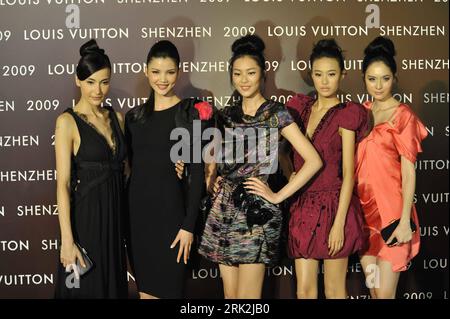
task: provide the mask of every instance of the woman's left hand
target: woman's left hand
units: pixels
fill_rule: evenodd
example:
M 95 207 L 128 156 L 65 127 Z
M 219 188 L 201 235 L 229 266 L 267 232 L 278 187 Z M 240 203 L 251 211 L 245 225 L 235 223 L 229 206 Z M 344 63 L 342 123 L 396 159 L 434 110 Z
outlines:
M 411 227 L 409 223 L 404 223 L 400 222 L 394 231 L 391 236 L 386 242 L 387 246 L 391 245 L 392 240 L 395 238 L 397 239 L 397 243 L 393 245 L 398 245 L 409 242 L 412 238 L 412 232 Z
M 180 229 L 175 239 L 169 248 L 173 249 L 177 244 L 179 241 L 179 249 L 177 259 L 177 263 L 181 262 L 180 261 L 181 256 L 184 255 L 184 263 L 187 264 L 187 260 L 189 259 L 189 256 L 193 239 L 193 235 L 192 233 L 182 229 Z
M 268 185 L 257 178 L 255 177 L 250 177 L 244 183 L 245 187 L 248 191 L 248 193 L 254 194 L 262 197 L 268 201 L 274 204 L 277 204 L 281 202 L 278 197 L 276 193 L 272 192 Z
M 338 253 L 343 247 L 345 239 L 344 230 L 344 226 L 336 224 L 333 224 L 328 237 L 328 243 L 329 255 L 332 257 Z

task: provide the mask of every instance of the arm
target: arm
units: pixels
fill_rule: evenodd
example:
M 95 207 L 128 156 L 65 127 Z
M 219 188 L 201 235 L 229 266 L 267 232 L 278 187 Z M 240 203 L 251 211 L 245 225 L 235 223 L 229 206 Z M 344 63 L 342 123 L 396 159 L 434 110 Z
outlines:
M 206 146 L 205 154 L 207 154 L 205 160 L 205 164 L 204 173 L 207 192 L 211 193 L 215 193 L 218 189 L 218 183 L 222 177 L 217 177 L 217 165 L 214 159 L 214 152 L 216 148 L 220 146 L 217 141 L 219 139 L 213 139 L 213 141 Z M 175 165 L 175 171 L 176 169 L 177 176 L 180 180 L 183 178 L 184 170 L 185 165 L 183 161 L 179 160 Z
M 74 243 L 70 215 L 70 195 L 71 161 L 71 156 L 73 144 L 73 138 L 74 124 L 73 120 L 69 114 L 62 114 L 57 118 L 55 132 L 55 148 L 57 179 L 57 196 L 58 216 L 61 234 L 61 250 L 60 254 L 61 261 L 65 267 L 76 262 L 77 257 L 84 267 L 84 262 L 78 249 Z
M 301 132 L 298 126 L 294 123 L 282 129 L 281 133 L 290 143 L 293 147 L 305 161 L 304 164 L 287 185 L 278 192 L 278 202 L 284 201 L 307 183 L 317 172 L 322 166 L 322 160 L 312 144 L 309 141 Z
M 400 222 L 405 224 L 409 226 L 410 225 L 409 221 L 411 216 L 411 212 L 414 194 L 415 190 L 416 176 L 414 164 L 407 159 L 401 155 L 401 166 L 402 184 L 403 206 L 401 220 Z
M 216 187 L 218 187 L 218 185 L 216 185 L 216 181 L 222 177 L 217 177 L 217 165 L 214 161 L 210 163 L 206 163 L 205 166 L 205 178 L 206 188 L 209 193 L 215 193 L 216 191 Z
M 182 256 L 185 264 L 186 264 L 190 254 L 191 247 L 193 240 L 193 233 L 194 231 L 200 204 L 205 176 L 205 169 L 203 163 L 193 163 L 189 164 L 189 171 L 190 177 L 186 208 L 186 215 L 178 233 L 170 247 L 173 250 L 179 241 L 179 246 L 177 258 L 177 263 L 179 263 Z M 183 175 L 184 166 L 184 162 L 176 162 L 176 171 L 181 167 L 181 172 L 177 172 L 178 176 Z M 194 145 L 191 149 L 191 155 L 193 149 L 196 149 Z
M 221 138 L 215 135 L 211 142 L 207 144 L 205 154 L 209 155 L 205 157 L 205 180 L 207 192 L 214 194 L 218 191 L 219 187 L 219 183 L 222 178 L 221 176 L 217 176 L 217 165 L 215 156 L 217 151 L 221 148 Z
M 319 155 L 314 147 L 302 133 L 296 124 L 292 123 L 282 129 L 281 134 L 286 138 L 305 161 L 304 165 L 302 167 L 288 183 L 277 193 L 273 193 L 266 184 L 262 183 L 258 178 L 249 178 L 246 183 L 246 188 L 250 189 L 249 193 L 258 195 L 275 204 L 277 204 L 285 200 L 306 184 L 316 173 L 322 166 L 322 162 Z
M 354 187 L 354 176 L 355 138 L 355 132 L 344 128 L 338 129 L 342 139 L 342 166 L 343 178 L 340 192 L 338 208 L 328 239 L 329 254 L 332 256 L 339 252 L 342 248 L 345 240 L 344 232 L 345 222 Z
M 193 234 L 198 213 L 202 192 L 204 180 L 204 167 L 202 163 L 189 163 L 190 181 L 189 190 L 187 200 L 186 215 L 183 221 L 181 228 Z
M 399 224 L 391 236 L 386 243 L 389 244 L 395 236 L 399 244 L 409 242 L 412 238 L 412 232 L 410 224 L 411 212 L 415 187 L 416 174 L 415 172 L 414 163 L 413 163 L 405 157 L 401 155 L 401 166 L 402 184 L 402 188 L 403 206 L 402 213 Z

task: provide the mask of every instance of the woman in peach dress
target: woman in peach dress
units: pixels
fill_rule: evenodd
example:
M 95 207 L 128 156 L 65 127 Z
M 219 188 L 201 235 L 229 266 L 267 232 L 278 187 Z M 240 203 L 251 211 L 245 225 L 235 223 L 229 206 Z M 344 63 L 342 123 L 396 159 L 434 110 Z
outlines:
M 395 297 L 400 272 L 405 271 L 410 260 L 419 253 L 420 237 L 418 218 L 413 202 L 415 187 L 415 163 L 417 154 L 422 151 L 421 142 L 427 135 L 427 131 L 419 119 L 407 105 L 399 102 L 392 97 L 392 89 L 396 74 L 395 49 L 391 40 L 378 36 L 365 50 L 365 57 L 363 61 L 363 71 L 365 83 L 368 92 L 373 98 L 373 102 L 367 102 L 363 104 L 372 113 L 374 128 L 361 142 L 358 147 L 356 171 L 359 197 L 363 208 L 369 239 L 368 245 L 361 252 L 361 261 L 366 277 L 366 285 L 370 290 L 372 298 L 385 299 Z M 381 230 L 396 220 L 400 220 L 393 232 L 385 242 L 381 235 Z M 413 232 L 410 219 L 414 222 L 417 231 Z

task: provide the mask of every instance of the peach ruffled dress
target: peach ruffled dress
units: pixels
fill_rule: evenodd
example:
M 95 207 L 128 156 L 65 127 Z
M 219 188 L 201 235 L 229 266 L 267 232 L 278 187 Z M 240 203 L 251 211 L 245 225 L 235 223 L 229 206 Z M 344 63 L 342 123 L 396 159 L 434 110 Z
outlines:
M 401 168 L 401 155 L 415 164 L 417 153 L 422 152 L 421 141 L 428 135 L 425 127 L 419 119 L 407 105 L 401 103 L 394 112 L 390 121 L 381 123 L 375 126 L 367 137 L 360 142 L 357 152 L 356 174 L 358 183 L 357 188 L 363 210 L 369 238 L 368 246 L 361 251 L 361 255 L 370 255 L 391 262 L 393 272 L 404 271 L 409 261 L 418 253 L 420 245 L 420 234 L 417 213 L 413 204 L 411 215 L 418 229 L 413 235 L 412 240 L 408 243 L 397 246 L 389 247 L 385 244 L 380 234 L 380 230 L 389 225 L 392 221 L 400 218 L 403 206 Z M 373 102 L 367 102 L 363 105 L 370 110 Z

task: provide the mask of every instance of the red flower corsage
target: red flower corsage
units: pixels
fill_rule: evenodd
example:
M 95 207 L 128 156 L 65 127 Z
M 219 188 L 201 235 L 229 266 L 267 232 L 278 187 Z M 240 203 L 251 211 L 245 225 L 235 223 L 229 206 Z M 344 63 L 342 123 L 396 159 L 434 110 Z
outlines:
M 208 102 L 204 101 L 202 102 L 197 103 L 193 106 L 198 110 L 200 120 L 208 120 L 212 117 L 213 113 L 213 109 L 211 105 Z

